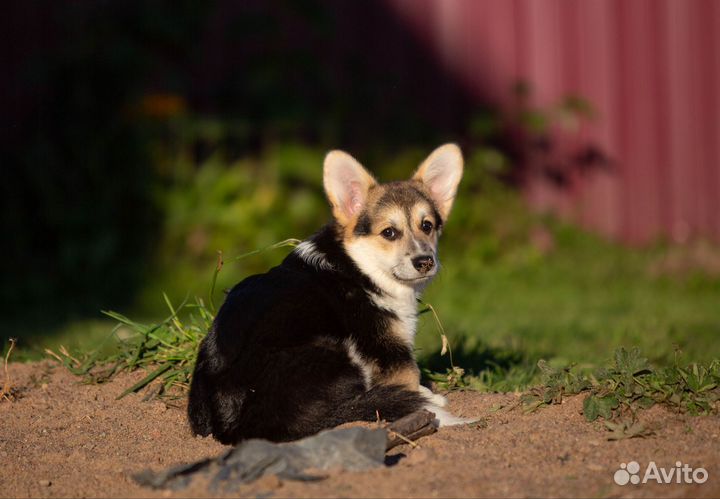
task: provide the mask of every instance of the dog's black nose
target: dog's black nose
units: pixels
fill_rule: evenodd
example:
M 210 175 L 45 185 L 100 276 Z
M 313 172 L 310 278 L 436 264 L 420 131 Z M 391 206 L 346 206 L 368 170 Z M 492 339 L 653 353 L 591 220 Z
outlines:
M 412 264 L 416 270 L 422 273 L 426 273 L 431 270 L 434 266 L 434 260 L 432 256 L 428 255 L 424 255 L 422 256 L 416 257 L 412 259 Z

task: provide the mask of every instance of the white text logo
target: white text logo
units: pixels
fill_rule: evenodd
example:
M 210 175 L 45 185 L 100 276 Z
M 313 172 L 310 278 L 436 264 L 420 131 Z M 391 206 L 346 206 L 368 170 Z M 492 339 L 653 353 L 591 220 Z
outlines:
M 677 483 L 678 484 L 690 484 L 694 483 L 701 484 L 706 482 L 708 478 L 708 473 L 706 469 L 702 468 L 693 468 L 688 465 L 677 461 L 674 467 L 666 468 L 662 467 L 658 467 L 654 461 L 650 461 L 641 478 L 640 473 L 640 464 L 634 460 L 627 463 L 621 463 L 620 468 L 614 474 L 614 481 L 619 485 L 625 485 L 629 483 L 635 485 L 642 483 L 655 482 L 661 484 Z

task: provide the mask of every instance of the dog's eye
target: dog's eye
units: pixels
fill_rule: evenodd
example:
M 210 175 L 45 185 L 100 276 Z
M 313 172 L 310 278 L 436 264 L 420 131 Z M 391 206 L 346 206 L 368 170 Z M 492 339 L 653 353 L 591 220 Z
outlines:
M 397 239 L 399 235 L 398 231 L 395 229 L 391 227 L 384 229 L 381 233 L 382 236 L 386 239 L 391 241 Z
M 433 223 L 427 220 L 426 220 L 422 222 L 421 227 L 422 231 L 427 234 L 430 234 L 433 228 Z

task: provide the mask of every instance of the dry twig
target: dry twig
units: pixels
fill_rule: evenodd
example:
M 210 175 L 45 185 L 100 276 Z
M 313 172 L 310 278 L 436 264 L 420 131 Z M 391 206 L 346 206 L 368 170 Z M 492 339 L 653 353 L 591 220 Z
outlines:
M 2 390 L 0 393 L 0 400 L 14 401 L 14 388 L 12 385 L 8 366 L 9 358 L 17 340 L 14 338 L 9 338 L 10 346 L 6 354 L 5 359 L 4 365 L 5 379 L 3 383 Z

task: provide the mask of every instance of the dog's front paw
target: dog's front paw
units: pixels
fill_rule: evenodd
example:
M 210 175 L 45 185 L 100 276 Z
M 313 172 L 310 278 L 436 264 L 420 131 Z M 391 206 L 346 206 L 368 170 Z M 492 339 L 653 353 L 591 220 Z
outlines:
M 418 389 L 428 403 L 423 408 L 435 414 L 435 424 L 439 427 L 460 425 L 473 423 L 480 418 L 465 418 L 455 416 L 443 408 L 447 406 L 448 402 L 446 397 L 442 395 L 434 393 L 428 388 L 421 385 Z
M 435 406 L 441 407 L 445 407 L 448 402 L 446 397 L 442 395 L 433 393 L 430 389 L 424 386 L 420 385 L 419 390 L 420 392 L 429 403 Z

